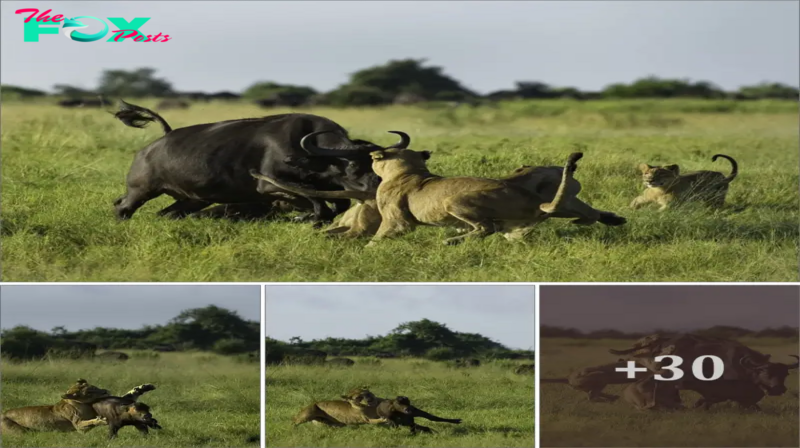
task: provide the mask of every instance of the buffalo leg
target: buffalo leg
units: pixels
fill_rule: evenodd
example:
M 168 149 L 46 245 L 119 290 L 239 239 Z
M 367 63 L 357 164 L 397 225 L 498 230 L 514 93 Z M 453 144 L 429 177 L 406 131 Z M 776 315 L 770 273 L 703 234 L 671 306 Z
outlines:
M 313 216 L 312 220 L 316 223 L 320 223 L 320 224 L 332 222 L 336 215 L 333 210 L 331 210 L 325 202 L 326 201 L 314 198 L 309 198 L 312 204 L 313 208 Z
M 349 209 L 351 205 L 351 201 L 348 199 L 334 199 L 329 201 L 333 204 L 333 212 L 335 216 L 337 216 L 342 213 L 343 213 Z
M 744 409 L 748 410 L 761 411 L 761 408 L 755 403 L 746 403 L 738 402 L 738 405 Z
M 422 432 L 425 433 L 433 433 L 433 430 L 430 428 L 422 425 L 416 424 L 415 423 L 412 427 L 412 433 L 416 433 L 416 431 Z
M 191 214 L 192 217 L 201 218 L 209 218 L 218 219 L 225 218 L 233 220 L 249 220 L 264 219 L 272 216 L 274 212 L 273 206 L 269 203 L 246 203 L 242 204 L 222 204 L 195 212 Z
M 310 202 L 313 209 L 313 216 L 312 220 L 316 222 L 331 222 L 336 214 L 326 205 L 325 200 L 317 198 L 304 198 Z M 258 193 L 270 198 L 270 200 L 285 200 L 287 196 L 273 185 L 263 180 L 258 180 L 257 189 Z M 299 182 L 298 186 L 313 189 L 317 187 Z M 276 173 L 264 173 L 278 178 L 280 176 Z M 309 219 L 305 216 L 303 220 Z
M 117 424 L 111 424 L 113 425 L 109 425 L 109 439 L 113 439 L 116 438 L 117 434 L 121 427 Z
M 209 202 L 205 201 L 186 199 L 180 199 L 156 213 L 157 215 L 175 219 L 183 218 L 192 213 L 197 212 L 209 206 Z
M 450 419 L 442 418 L 426 412 L 418 408 L 412 406 L 413 411 L 412 417 L 418 417 L 427 419 L 431 421 L 437 422 L 441 422 L 457 424 L 461 424 L 461 419 Z
M 142 206 L 148 201 L 160 196 L 160 193 L 136 189 L 129 189 L 126 194 L 114 201 L 115 211 L 119 220 L 127 220 Z

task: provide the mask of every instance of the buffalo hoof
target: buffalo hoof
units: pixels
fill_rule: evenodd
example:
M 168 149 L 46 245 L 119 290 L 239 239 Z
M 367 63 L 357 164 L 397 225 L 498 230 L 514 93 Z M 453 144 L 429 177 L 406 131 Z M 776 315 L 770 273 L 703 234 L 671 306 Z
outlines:
M 296 216 L 291 219 L 292 222 L 301 223 L 308 222 L 312 220 L 314 216 L 312 213 L 307 213 L 309 214 L 304 214 Z
M 599 219 L 599 222 L 608 226 L 617 226 L 625 224 L 628 220 L 626 218 L 616 215 L 612 213 L 602 213 Z

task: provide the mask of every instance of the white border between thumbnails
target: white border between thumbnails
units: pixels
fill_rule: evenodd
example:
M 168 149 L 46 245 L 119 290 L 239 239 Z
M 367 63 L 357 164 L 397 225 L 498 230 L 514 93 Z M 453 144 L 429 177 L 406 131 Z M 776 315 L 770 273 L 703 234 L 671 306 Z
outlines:
M 535 283 L 534 288 L 534 341 L 534 383 L 535 408 L 534 417 L 534 446 L 538 448 L 541 447 L 540 438 L 541 434 L 540 423 L 540 353 L 540 285 Z
M 260 288 L 260 330 L 260 373 L 260 448 L 266 448 L 266 439 L 265 406 L 266 400 L 265 365 L 265 348 L 266 326 L 266 311 L 265 294 L 266 285 L 262 284 Z

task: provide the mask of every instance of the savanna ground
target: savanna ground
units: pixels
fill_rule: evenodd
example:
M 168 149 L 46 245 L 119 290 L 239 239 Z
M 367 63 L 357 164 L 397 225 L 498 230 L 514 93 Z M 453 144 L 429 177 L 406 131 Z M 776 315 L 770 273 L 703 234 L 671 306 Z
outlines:
M 79 378 L 84 378 L 92 384 L 120 395 L 141 384 L 152 383 L 158 388 L 141 396 L 140 401 L 149 405 L 162 430 L 150 430 L 150 435 L 144 438 L 133 427 L 125 427 L 120 431 L 116 440 L 108 441 L 108 426 L 99 426 L 84 434 L 76 433 L 42 432 L 20 435 L 2 434 L 2 447 L 103 447 L 107 446 L 144 447 L 191 447 L 206 446 L 229 447 L 258 446 L 260 442 L 260 369 L 259 363 L 242 363 L 233 358 L 204 353 L 162 353 L 155 359 L 147 353 L 137 356 L 136 352 L 126 351 L 132 355 L 126 363 L 112 363 L 86 360 L 42 361 L 16 363 L 2 362 L 2 410 L 24 406 L 56 404 L 63 393 Z
M 235 222 L 193 219 L 179 221 L 157 218 L 154 213 L 172 202 L 165 196 L 145 204 L 129 222 L 117 222 L 111 202 L 126 191 L 124 180 L 135 152 L 163 134 L 157 124 L 143 130 L 126 127 L 103 110 L 68 110 L 52 105 L 4 103 L 2 109 L 2 281 L 644 281 L 798 281 L 798 105 L 793 102 L 730 102 L 679 100 L 600 102 L 545 101 L 510 104 L 497 108 L 426 109 L 411 107 L 341 110 L 318 108 L 309 111 L 332 118 L 350 130 L 352 136 L 388 145 L 397 139 L 388 130 L 404 130 L 412 136 L 412 149 L 433 151 L 430 170 L 441 175 L 505 176 L 521 165 L 562 165 L 568 154 L 578 149 L 586 153 L 575 176 L 583 183 L 582 198 L 598 208 L 617 212 L 630 220 L 622 227 L 574 226 L 563 220 L 551 220 L 538 227 L 526 242 L 510 243 L 498 235 L 452 248 L 440 244 L 453 229 L 421 228 L 410 234 L 365 250 L 366 241 L 330 241 L 310 225 L 287 222 Z M 740 163 L 740 175 L 731 185 L 726 210 L 715 212 L 694 208 L 658 213 L 654 208 L 631 211 L 627 206 L 642 190 L 637 164 L 679 164 L 684 171 L 702 169 L 730 172 L 728 161 L 710 162 L 716 152 L 731 155 Z M 189 109 L 162 113 L 173 128 L 207 122 L 287 112 L 279 109 L 268 111 L 249 104 L 197 103 Z M 152 108 L 155 101 L 133 101 Z
M 681 391 L 683 401 L 690 409 L 675 412 L 663 411 L 640 412 L 621 399 L 613 403 L 593 403 L 588 401 L 585 393 L 574 390 L 564 384 L 542 384 L 540 392 L 541 447 L 798 447 L 798 399 L 792 394 L 798 391 L 798 372 L 794 369 L 784 383 L 790 391 L 778 397 L 766 397 L 759 402 L 762 412 L 741 410 L 735 403 L 728 402 L 714 405 L 709 411 L 695 410 L 690 407 L 700 396 L 693 391 Z M 542 378 L 560 378 L 579 368 L 613 362 L 619 358 L 606 352 L 608 348 L 624 349 L 630 346 L 632 340 L 579 340 L 544 338 L 541 342 L 540 368 Z M 739 340 L 744 344 L 763 353 L 771 354 L 774 362 L 790 363 L 795 360 L 787 355 L 799 353 L 797 340 L 759 338 Z M 619 395 L 626 385 L 612 385 L 605 388 L 606 393 Z
M 534 447 L 535 418 L 534 376 L 513 374 L 514 362 L 486 362 L 478 368 L 454 369 L 443 363 L 424 360 L 404 359 L 382 360 L 378 366 L 356 357 L 356 364 L 348 368 L 331 368 L 323 366 L 266 366 L 266 444 L 270 447 L 482 447 Z M 445 418 L 462 418 L 462 424 L 439 423 L 417 418 L 417 422 L 432 429 L 438 433 L 412 436 L 407 428 L 392 429 L 381 425 L 363 425 L 335 428 L 312 423 L 292 427 L 292 418 L 304 407 L 316 401 L 335 400 L 351 389 L 365 385 L 380 398 L 392 398 L 401 394 L 409 397 L 413 405 L 434 415 Z

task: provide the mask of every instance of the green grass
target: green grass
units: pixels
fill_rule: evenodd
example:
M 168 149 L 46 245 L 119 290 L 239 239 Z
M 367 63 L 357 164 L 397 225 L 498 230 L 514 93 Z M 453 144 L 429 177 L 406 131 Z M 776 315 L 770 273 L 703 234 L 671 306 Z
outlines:
M 593 102 L 514 102 L 497 108 L 426 109 L 399 106 L 373 110 L 315 109 L 311 111 L 332 118 L 350 130 L 353 136 L 387 144 L 395 140 L 386 130 L 406 130 L 412 137 L 412 148 L 432 150 L 431 170 L 442 175 L 504 176 L 520 165 L 561 164 L 576 147 L 586 153 L 575 176 L 584 184 L 580 197 L 599 208 L 616 212 L 630 219 L 624 227 L 574 226 L 563 220 L 546 221 L 524 242 L 510 243 L 498 235 L 450 248 L 440 244 L 452 229 L 421 228 L 406 236 L 365 250 L 366 241 L 331 241 L 307 224 L 280 222 L 233 223 L 225 221 L 190 219 L 178 221 L 157 218 L 154 213 L 172 202 L 167 196 L 151 201 L 126 222 L 116 222 L 111 202 L 125 192 L 124 179 L 135 152 L 162 135 L 157 125 L 143 130 L 127 128 L 102 110 L 64 110 L 51 105 L 2 104 L 2 281 L 643 281 L 798 281 L 798 160 L 797 103 L 751 102 L 645 101 Z M 728 173 L 730 168 L 726 161 L 710 162 L 715 153 L 729 154 L 740 162 L 740 176 L 731 184 L 727 209 L 717 212 L 691 208 L 660 213 L 651 208 L 631 212 L 627 204 L 642 191 L 636 164 L 678 163 L 683 170 L 712 169 Z M 272 113 L 248 104 L 208 104 L 163 114 L 173 127 Z
M 790 392 L 779 397 L 765 397 L 759 404 L 763 412 L 744 411 L 732 403 L 716 404 L 708 411 L 690 409 L 677 412 L 659 411 L 639 412 L 622 400 L 613 403 L 589 403 L 584 392 L 576 391 L 563 384 L 543 384 L 541 390 L 541 447 L 765 447 L 796 447 L 798 442 L 798 400 L 791 392 L 797 392 L 798 376 L 795 369 L 785 382 Z M 541 342 L 541 378 L 560 378 L 579 368 L 613 362 L 617 359 L 606 352 L 607 348 L 624 349 L 633 341 L 605 340 L 592 341 L 544 338 Z M 771 355 L 775 362 L 789 362 L 793 359 L 786 355 L 798 352 L 798 341 L 751 339 L 741 341 L 752 348 Z M 684 404 L 690 406 L 700 396 L 694 392 L 681 391 Z M 620 394 L 625 385 L 613 385 L 606 388 L 605 393 Z
M 2 434 L 2 447 L 100 447 L 111 446 L 186 447 L 209 446 L 225 447 L 258 446 L 260 438 L 260 370 L 258 363 L 239 363 L 233 359 L 205 353 L 183 354 L 167 353 L 153 359 L 132 356 L 127 362 L 118 364 L 88 361 L 46 361 L 15 364 L 2 362 L 2 409 L 26 406 L 55 404 L 63 393 L 79 378 L 86 378 L 90 383 L 119 395 L 142 383 L 154 383 L 157 389 L 142 396 L 140 401 L 149 405 L 154 416 L 162 426 L 163 430 L 151 430 L 148 437 L 144 438 L 132 427 L 123 427 L 115 441 L 109 442 L 107 427 L 97 427 L 87 433 L 30 433 L 22 435 Z
M 402 446 L 425 447 L 534 447 L 534 379 L 532 375 L 516 375 L 510 362 L 485 363 L 476 369 L 450 369 L 442 363 L 420 360 L 383 360 L 380 365 L 361 364 L 356 357 L 357 364 L 349 368 L 328 368 L 321 366 L 268 366 L 266 372 L 267 385 L 266 412 L 266 442 L 268 447 L 398 447 Z M 392 429 L 379 425 L 364 425 L 336 428 L 309 423 L 292 428 L 292 417 L 303 408 L 315 401 L 334 400 L 351 389 L 366 385 L 379 397 L 392 398 L 398 395 L 409 396 L 413 405 L 442 418 L 462 418 L 462 424 L 437 423 L 417 418 L 420 424 L 430 427 L 438 433 L 411 436 L 407 428 Z

